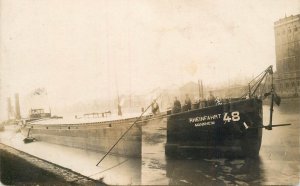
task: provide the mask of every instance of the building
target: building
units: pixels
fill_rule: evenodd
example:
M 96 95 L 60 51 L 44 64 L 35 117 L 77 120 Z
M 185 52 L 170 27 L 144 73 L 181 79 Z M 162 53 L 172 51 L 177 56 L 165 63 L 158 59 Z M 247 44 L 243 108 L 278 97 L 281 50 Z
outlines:
M 299 15 L 291 16 L 280 19 L 274 23 L 275 39 L 276 61 L 277 72 L 275 74 L 275 84 L 276 92 L 283 97 L 299 97 L 300 81 L 300 13 Z

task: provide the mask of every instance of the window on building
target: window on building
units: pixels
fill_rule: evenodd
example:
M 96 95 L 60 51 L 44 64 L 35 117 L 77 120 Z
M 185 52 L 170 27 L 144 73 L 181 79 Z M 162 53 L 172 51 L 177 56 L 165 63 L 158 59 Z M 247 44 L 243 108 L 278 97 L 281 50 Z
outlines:
M 298 86 L 300 86 L 300 82 L 298 80 Z
M 292 82 L 291 85 L 291 87 L 294 87 L 294 82 Z
M 285 63 L 284 66 L 284 71 L 287 71 L 288 70 L 287 63 Z
M 298 30 L 296 26 L 295 25 L 294 31 L 296 32 Z
M 289 84 L 287 82 L 286 84 L 286 88 L 289 88 Z

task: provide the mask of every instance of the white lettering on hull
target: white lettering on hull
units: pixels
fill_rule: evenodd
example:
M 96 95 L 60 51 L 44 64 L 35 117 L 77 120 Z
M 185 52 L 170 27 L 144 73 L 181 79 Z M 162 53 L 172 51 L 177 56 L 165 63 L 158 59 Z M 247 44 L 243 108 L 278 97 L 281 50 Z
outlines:
M 223 120 L 224 124 L 229 123 L 232 121 L 238 121 L 240 120 L 240 116 L 239 111 L 233 111 L 235 112 L 228 113 L 226 112 L 222 114 L 218 114 L 208 115 L 200 116 L 189 118 L 189 122 L 190 124 L 194 124 L 195 127 L 199 127 L 213 125 L 216 123 L 216 120 L 221 119 Z M 223 114 L 223 119 L 222 117 Z
M 191 123 L 208 121 L 219 119 L 221 118 L 221 114 L 213 114 L 215 115 L 210 115 L 200 116 L 192 118 L 189 118 L 189 122 Z
M 195 127 L 200 127 L 205 126 L 214 125 L 215 123 L 215 121 L 209 121 L 209 122 L 195 123 Z

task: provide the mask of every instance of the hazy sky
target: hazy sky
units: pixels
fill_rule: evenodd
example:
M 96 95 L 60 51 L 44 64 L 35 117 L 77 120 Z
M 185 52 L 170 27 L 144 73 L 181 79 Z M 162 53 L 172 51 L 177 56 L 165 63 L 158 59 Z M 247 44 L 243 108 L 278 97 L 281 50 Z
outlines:
M 0 0 L 0 14 L 1 80 L 1 109 L 7 108 L 5 98 L 19 92 L 21 99 L 37 88 L 42 87 L 47 90 L 51 104 L 67 105 L 76 102 L 96 98 L 115 97 L 117 86 L 120 93 L 145 93 L 157 87 L 165 87 L 174 83 L 179 84 L 200 79 L 206 84 L 221 83 L 240 76 L 251 76 L 260 72 L 269 65 L 275 65 L 274 22 L 282 17 L 299 14 L 300 10 L 300 0 L 173 0 L 80 0 Z

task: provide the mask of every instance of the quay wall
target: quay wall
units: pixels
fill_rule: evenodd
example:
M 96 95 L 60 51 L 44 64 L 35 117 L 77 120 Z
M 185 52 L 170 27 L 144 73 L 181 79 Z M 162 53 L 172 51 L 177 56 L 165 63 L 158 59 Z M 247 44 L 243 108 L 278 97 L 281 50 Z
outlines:
M 96 181 L 65 168 L 55 164 L 46 161 L 36 157 L 15 149 L 6 145 L 0 143 L 0 184 L 9 185 L 72 185 L 104 185 L 103 183 Z

